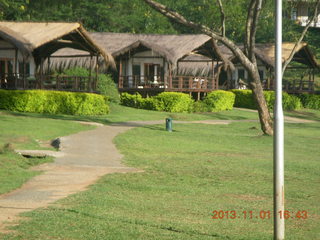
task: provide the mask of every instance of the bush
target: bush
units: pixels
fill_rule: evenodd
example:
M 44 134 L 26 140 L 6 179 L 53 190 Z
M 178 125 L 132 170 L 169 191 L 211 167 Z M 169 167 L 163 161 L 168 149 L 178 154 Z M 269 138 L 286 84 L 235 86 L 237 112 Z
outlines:
M 103 95 L 108 97 L 111 102 L 119 103 L 120 99 L 119 98 L 119 94 L 118 89 L 115 83 L 110 75 L 106 74 L 98 74 L 97 91 L 98 91 Z M 62 74 L 69 76 L 89 76 L 89 70 L 79 67 L 74 67 L 76 68 L 72 68 L 64 70 Z M 94 72 L 92 76 L 94 77 Z
M 256 105 L 253 97 L 252 92 L 251 90 L 231 90 L 231 92 L 235 94 L 235 100 L 234 107 L 247 108 L 252 109 L 256 109 Z
M 133 94 L 126 93 L 122 93 L 120 97 L 121 104 L 126 106 L 145 109 L 151 110 L 171 112 L 191 112 L 193 108 L 193 101 L 188 94 L 172 92 L 163 92 L 156 96 L 149 98 L 144 98 L 138 93 Z
M 286 110 L 297 110 L 302 108 L 302 104 L 300 100 L 297 96 L 292 95 L 288 95 L 290 94 L 284 92 L 283 95 L 283 109 Z
M 195 102 L 194 103 L 193 108 L 193 112 L 199 113 L 208 112 L 210 111 L 209 107 L 207 106 L 205 102 L 201 101 L 197 101 Z
M 90 115 L 107 114 L 109 111 L 109 107 L 107 103 L 107 99 L 105 96 L 88 93 L 66 92 L 38 90 L 0 90 L 0 109 L 11 110 L 9 111 L 28 112 L 40 113 L 59 114 L 82 115 Z
M 142 96 L 138 93 L 132 94 L 126 93 L 122 93 L 120 96 L 120 103 L 125 106 L 138 108 L 142 108 L 142 104 L 143 100 Z
M 118 103 L 120 102 L 119 94 L 118 89 L 115 83 L 111 77 L 110 75 L 100 74 L 98 76 L 98 80 L 97 89 L 100 93 L 101 94 L 107 96 L 111 102 Z
M 237 107 L 247 108 L 252 109 L 257 109 L 257 106 L 253 97 L 252 91 L 250 90 L 230 90 L 236 95 L 235 99 L 235 103 L 234 106 Z M 300 99 L 297 97 L 293 95 L 289 95 L 288 93 L 283 92 L 283 109 L 286 110 L 294 110 L 301 109 L 302 105 Z M 273 109 L 275 100 L 275 96 L 274 91 L 264 91 L 264 95 L 267 103 L 268 108 L 271 110 Z
M 193 105 L 194 101 L 189 95 L 184 93 L 170 92 L 163 92 L 154 97 L 153 96 L 154 102 L 155 110 L 159 111 L 174 112 L 191 112 L 193 109 Z
M 207 107 L 208 111 L 213 112 L 221 111 L 226 110 L 232 110 L 235 100 L 235 94 L 231 92 L 221 90 L 217 90 L 217 91 L 210 92 L 204 99 L 203 101 Z
M 302 103 L 303 107 L 307 108 L 312 109 L 320 110 L 320 95 L 312 94 L 305 94 L 307 93 L 303 94 L 298 95 L 298 96 Z

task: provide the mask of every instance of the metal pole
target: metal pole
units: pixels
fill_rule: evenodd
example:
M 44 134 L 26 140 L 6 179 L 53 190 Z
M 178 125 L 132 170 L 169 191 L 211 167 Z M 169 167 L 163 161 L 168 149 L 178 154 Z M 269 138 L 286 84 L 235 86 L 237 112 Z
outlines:
M 275 72 L 276 85 L 275 92 L 274 129 L 274 239 L 279 240 L 283 240 L 285 235 L 284 208 L 284 121 L 282 105 L 282 0 L 276 0 L 276 43 L 275 54 L 276 58 L 275 67 L 276 65 Z

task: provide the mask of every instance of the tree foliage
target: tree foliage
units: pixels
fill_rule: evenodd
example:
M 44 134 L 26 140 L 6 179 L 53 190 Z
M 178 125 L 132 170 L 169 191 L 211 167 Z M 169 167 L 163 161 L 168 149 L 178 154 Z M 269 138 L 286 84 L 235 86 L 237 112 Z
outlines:
M 152 10 L 141 0 L 37 0 L 0 0 L 0 19 L 9 20 L 52 21 L 79 21 L 90 31 L 122 32 L 139 33 L 158 33 L 162 34 L 179 33 L 195 33 L 195 31 L 177 24 L 169 20 L 160 14 Z M 212 7 L 215 1 L 209 0 L 181 0 L 177 1 L 167 0 L 158 0 L 162 3 L 193 21 L 210 27 L 217 32 L 220 26 L 220 13 L 218 7 Z M 248 4 L 248 0 L 227 0 L 223 2 L 226 16 L 226 35 L 235 42 L 243 42 Z M 264 1 L 255 42 L 262 43 L 274 41 L 274 1 Z M 283 41 L 294 41 L 298 39 L 303 28 L 296 25 L 289 19 L 284 19 L 283 29 L 284 31 Z M 316 29 L 311 29 L 305 38 L 320 57 L 320 49 L 318 46 L 320 33 Z M 292 6 L 287 3 L 283 6 L 287 16 L 290 16 Z

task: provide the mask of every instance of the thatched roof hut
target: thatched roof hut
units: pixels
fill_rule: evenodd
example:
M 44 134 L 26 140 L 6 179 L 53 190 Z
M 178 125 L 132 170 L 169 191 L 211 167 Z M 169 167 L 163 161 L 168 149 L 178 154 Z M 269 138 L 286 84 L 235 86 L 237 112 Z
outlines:
M 88 52 L 92 55 L 100 55 L 109 64 L 114 64 L 113 57 L 97 44 L 95 42 L 82 26 L 81 24 L 77 23 L 53 22 L 10 22 L 0 21 L 0 38 L 11 43 L 14 46 L 23 54 L 23 58 L 27 59 L 32 56 L 37 64 L 41 63 L 41 58 L 46 58 L 56 51 L 62 48 L 69 48 L 82 50 Z
M 178 60 L 183 59 L 191 54 L 199 54 L 211 59 L 215 59 L 215 54 L 211 45 L 211 39 L 208 35 L 200 34 L 174 35 L 146 34 L 114 33 L 109 33 L 104 32 L 100 33 L 90 33 L 91 38 L 107 51 L 110 52 L 115 59 L 119 58 L 127 54 L 132 54 L 149 49 L 155 52 L 161 56 L 168 62 L 173 65 L 173 69 L 177 64 Z M 55 58 L 64 57 L 59 60 L 55 60 L 53 63 L 55 68 L 63 66 L 68 67 L 77 65 L 89 67 L 89 58 L 85 56 L 84 52 L 79 51 L 72 49 L 61 49 L 53 55 Z M 80 57 L 76 60 L 71 58 L 77 55 Z
M 297 62 L 305 65 L 311 68 L 319 68 L 319 64 L 315 56 L 311 51 L 307 43 L 303 42 L 298 45 L 293 58 L 291 62 Z M 256 57 L 269 67 L 274 68 L 275 66 L 275 45 L 271 43 L 259 44 L 258 42 L 255 49 Z M 282 61 L 284 62 L 289 59 L 291 53 L 294 48 L 295 43 L 289 42 L 283 42 L 282 45 Z M 230 50 L 224 46 L 220 46 L 221 51 L 233 61 L 237 61 Z

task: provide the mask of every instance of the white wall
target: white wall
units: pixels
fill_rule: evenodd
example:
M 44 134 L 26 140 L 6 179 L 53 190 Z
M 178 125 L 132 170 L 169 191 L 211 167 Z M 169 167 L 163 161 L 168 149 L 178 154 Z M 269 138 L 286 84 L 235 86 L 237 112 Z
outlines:
M 246 82 L 248 82 L 245 80 L 248 80 L 248 72 L 244 69 L 242 65 L 235 65 L 235 71 L 232 72 L 232 74 L 231 78 L 234 83 L 235 88 L 239 88 L 239 79 L 240 81 L 238 74 L 238 70 L 244 70 L 244 74 L 245 76 L 243 80 Z M 262 81 L 267 79 L 267 68 L 265 66 L 258 62 L 258 69 L 261 71 L 263 71 L 263 76 L 261 80 L 263 80 Z
M 132 86 L 133 81 L 132 77 L 133 73 L 133 65 L 140 65 L 140 79 L 142 83 L 144 80 L 144 67 L 145 63 L 154 64 L 159 64 L 162 68 L 163 66 L 163 57 L 156 53 L 156 52 L 149 50 L 151 51 L 147 51 L 136 53 L 135 55 L 125 62 L 125 69 L 124 76 L 129 76 L 129 86 Z M 163 69 L 166 71 L 167 65 L 166 63 Z M 135 58 L 135 57 L 139 57 L 140 58 Z
M 0 41 L 0 59 L 11 59 L 14 65 L 14 61 L 16 53 L 15 49 L 11 49 L 1 50 L 1 48 L 15 48 L 11 43 L 1 40 Z M 33 58 L 31 57 L 29 60 L 30 68 L 29 70 L 31 75 L 34 75 L 36 66 Z M 23 57 L 20 51 L 18 51 L 18 61 L 21 62 L 23 61 Z M 22 71 L 20 68 L 20 72 L 18 68 L 17 73 L 22 73 Z
M 309 3 L 311 4 L 305 3 L 301 3 L 296 7 L 297 13 L 297 19 L 296 19 L 302 26 L 306 26 L 309 21 L 309 10 L 313 10 L 315 3 Z M 320 12 L 318 16 L 318 21 L 314 23 L 312 23 L 311 27 L 320 27 Z

